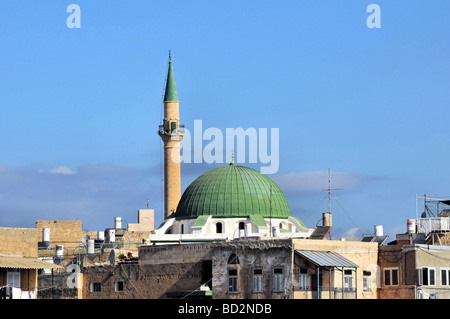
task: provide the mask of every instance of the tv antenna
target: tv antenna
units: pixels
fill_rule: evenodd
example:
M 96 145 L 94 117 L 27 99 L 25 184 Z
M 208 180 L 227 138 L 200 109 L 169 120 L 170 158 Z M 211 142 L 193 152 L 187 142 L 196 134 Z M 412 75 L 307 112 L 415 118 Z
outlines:
M 328 212 L 331 213 L 331 199 L 339 199 L 339 197 L 334 197 L 331 195 L 331 191 L 344 190 L 342 189 L 332 189 L 331 186 L 331 171 L 329 167 L 328 172 L 328 189 L 324 189 L 321 191 L 326 191 L 328 192 L 327 196 L 329 204 L 329 208 Z

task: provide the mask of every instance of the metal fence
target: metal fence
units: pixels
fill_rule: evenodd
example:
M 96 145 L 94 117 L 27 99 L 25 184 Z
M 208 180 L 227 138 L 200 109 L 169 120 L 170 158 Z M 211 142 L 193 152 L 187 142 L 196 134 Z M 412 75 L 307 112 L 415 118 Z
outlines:
M 443 231 L 445 232 L 450 231 L 450 218 L 448 217 L 433 217 L 429 218 L 418 218 L 417 223 L 417 232 L 419 233 L 423 233 L 427 234 L 431 232 L 436 232 L 436 231 L 440 232 Z

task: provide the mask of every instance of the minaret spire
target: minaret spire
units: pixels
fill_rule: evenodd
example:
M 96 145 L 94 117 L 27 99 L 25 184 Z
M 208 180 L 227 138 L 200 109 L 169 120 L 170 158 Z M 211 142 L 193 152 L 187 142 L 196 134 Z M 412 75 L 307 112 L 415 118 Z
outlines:
M 181 197 L 181 181 L 180 158 L 180 143 L 184 135 L 184 125 L 180 125 L 179 120 L 179 104 L 172 63 L 171 52 L 169 49 L 169 61 L 164 100 L 164 112 L 163 125 L 159 126 L 158 133 L 164 143 L 164 220 L 173 217 L 179 201 Z
M 174 75 L 171 56 L 171 52 L 169 49 L 169 61 L 167 77 L 166 84 L 164 100 L 164 102 L 169 101 L 178 101 L 178 97 L 176 87 L 175 77 Z

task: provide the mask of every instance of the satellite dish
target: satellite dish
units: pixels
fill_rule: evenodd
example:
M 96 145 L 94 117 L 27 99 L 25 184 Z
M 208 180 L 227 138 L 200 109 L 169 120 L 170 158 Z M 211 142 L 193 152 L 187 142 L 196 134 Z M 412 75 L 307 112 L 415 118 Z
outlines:
M 115 251 L 113 250 L 111 250 L 108 258 L 110 264 L 114 264 L 115 262 Z
M 89 235 L 85 235 L 82 240 L 82 243 L 85 245 L 87 245 L 87 243 L 90 238 L 90 236 Z

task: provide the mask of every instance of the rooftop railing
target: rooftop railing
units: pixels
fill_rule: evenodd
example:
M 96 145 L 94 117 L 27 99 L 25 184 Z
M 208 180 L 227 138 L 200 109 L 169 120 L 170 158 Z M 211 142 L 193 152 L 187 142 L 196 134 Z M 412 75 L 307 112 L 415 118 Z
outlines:
M 450 231 L 450 217 L 431 217 L 429 218 L 418 218 L 417 223 L 417 232 L 420 233 L 425 233 L 427 234 L 431 232 L 445 232 Z

